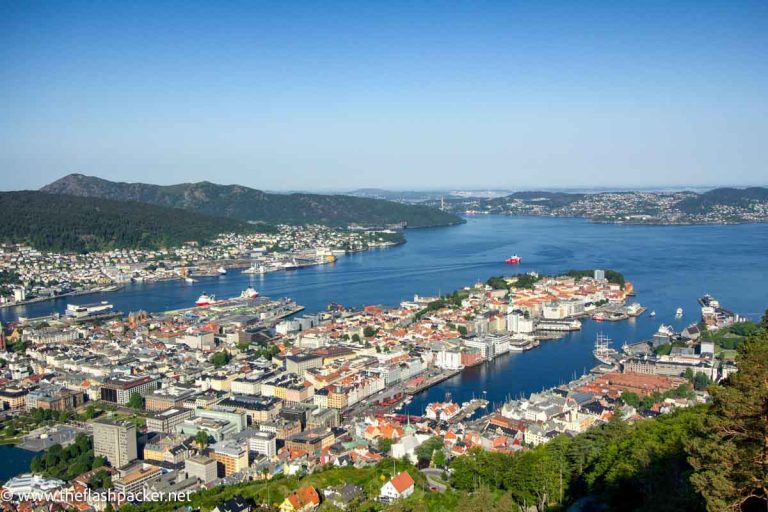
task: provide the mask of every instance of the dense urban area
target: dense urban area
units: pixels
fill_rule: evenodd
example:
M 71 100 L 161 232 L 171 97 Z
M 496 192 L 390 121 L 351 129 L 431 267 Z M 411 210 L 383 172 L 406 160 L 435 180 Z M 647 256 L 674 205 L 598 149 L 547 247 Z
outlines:
M 313 265 L 332 264 L 337 257 L 353 252 L 396 245 L 405 242 L 404 234 L 396 229 L 373 230 L 353 228 L 345 229 L 316 225 L 297 226 L 279 225 L 272 230 L 251 234 L 231 233 L 220 234 L 207 244 L 190 241 L 176 247 L 155 249 L 125 248 L 101 252 L 63 253 L 42 251 L 29 245 L 8 243 L 0 245 L 0 307 L 41 301 L 59 297 L 115 290 L 128 282 L 149 282 L 179 279 L 194 281 L 196 277 L 205 277 L 225 274 L 227 269 L 240 268 L 246 273 L 261 274 Z
M 553 342 L 587 322 L 620 322 L 649 312 L 632 298 L 635 286 L 615 270 L 589 269 L 552 277 L 533 273 L 492 277 L 443 296 L 414 298 L 395 307 L 371 306 L 353 310 L 334 304 L 325 312 L 305 315 L 293 300 L 262 297 L 252 288 L 231 299 L 200 298 L 196 307 L 162 313 L 118 312 L 107 302 L 72 301 L 64 314 L 22 320 L 2 327 L 1 440 L 38 453 L 28 469 L 3 484 L 6 510 L 48 510 L 53 507 L 75 510 L 175 510 L 181 507 L 222 512 L 257 510 L 546 510 L 598 500 L 615 507 L 629 500 L 650 511 L 662 494 L 642 493 L 635 485 L 675 486 L 674 473 L 699 470 L 677 499 L 682 509 L 704 501 L 711 511 L 740 493 L 736 488 L 709 490 L 712 480 L 732 476 L 712 474 L 718 429 L 689 446 L 688 435 L 718 421 L 732 389 L 765 369 L 749 366 L 765 349 L 765 329 L 724 308 L 713 296 L 700 297 L 701 319 L 678 333 L 663 324 L 652 338 L 615 348 L 601 336 L 594 343 L 595 368 L 564 385 L 494 405 L 481 396 L 460 404 L 448 396 L 413 415 L 403 413 L 415 395 L 474 366 Z M 318 227 L 282 228 L 274 235 L 222 236 L 210 247 L 185 247 L 162 253 L 127 251 L 81 256 L 44 255 L 21 247 L 6 247 L 6 266 L 41 288 L 58 276 L 100 284 L 154 276 L 175 276 L 197 262 L 241 257 L 246 246 L 264 258 L 247 269 L 296 262 L 292 251 L 309 251 L 321 258 L 333 257 L 324 248 L 364 249 L 372 238 Z M 104 271 L 114 268 L 122 277 Z

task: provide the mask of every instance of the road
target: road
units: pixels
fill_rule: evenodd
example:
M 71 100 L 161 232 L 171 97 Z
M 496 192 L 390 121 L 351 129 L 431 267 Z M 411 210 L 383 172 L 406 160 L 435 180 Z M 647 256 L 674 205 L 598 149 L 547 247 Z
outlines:
M 440 492 L 444 492 L 447 490 L 447 486 L 439 481 L 433 479 L 433 477 L 444 477 L 444 471 L 439 469 L 433 468 L 426 468 L 421 470 L 420 470 L 425 476 L 428 483 L 430 487 L 435 489 Z

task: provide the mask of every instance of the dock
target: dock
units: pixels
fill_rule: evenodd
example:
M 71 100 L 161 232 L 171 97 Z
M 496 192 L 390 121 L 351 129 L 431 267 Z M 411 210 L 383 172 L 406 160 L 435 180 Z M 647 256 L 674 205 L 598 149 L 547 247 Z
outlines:
M 451 378 L 461 373 L 461 369 L 457 370 L 445 371 L 424 381 L 417 386 L 413 387 L 407 386 L 404 392 L 409 395 L 415 395 L 426 389 Z
M 453 424 L 458 423 L 469 417 L 473 415 L 479 410 L 487 407 L 489 403 L 488 400 L 482 399 L 473 399 L 468 402 L 464 404 L 461 410 L 454 416 L 448 420 L 448 424 Z

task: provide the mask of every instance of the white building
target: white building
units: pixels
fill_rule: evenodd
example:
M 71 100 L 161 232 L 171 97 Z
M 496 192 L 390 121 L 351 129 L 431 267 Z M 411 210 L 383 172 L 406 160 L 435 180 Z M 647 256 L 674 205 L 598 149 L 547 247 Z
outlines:
M 520 334 L 528 334 L 534 332 L 534 324 L 532 318 L 526 318 L 521 312 L 514 312 L 507 315 L 507 330 L 513 333 Z
M 389 502 L 408 497 L 414 492 L 415 482 L 407 471 L 404 471 L 395 476 L 382 487 L 380 493 L 380 501 Z
M 273 432 L 258 431 L 248 435 L 248 441 L 249 451 L 255 453 L 264 455 L 270 458 L 274 457 L 276 453 L 276 436 Z
M 436 367 L 448 370 L 457 370 L 462 368 L 461 359 L 461 353 L 459 350 L 443 349 L 436 353 L 435 365 Z

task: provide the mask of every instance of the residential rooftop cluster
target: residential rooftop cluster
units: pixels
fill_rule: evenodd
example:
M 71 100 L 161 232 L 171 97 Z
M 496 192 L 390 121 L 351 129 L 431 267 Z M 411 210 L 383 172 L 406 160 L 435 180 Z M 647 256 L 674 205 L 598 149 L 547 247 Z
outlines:
M 373 247 L 386 247 L 404 241 L 402 234 L 389 230 L 375 232 L 350 229 L 337 229 L 319 225 L 294 226 L 278 225 L 274 233 L 222 234 L 208 245 L 202 245 L 192 241 L 181 246 L 156 250 L 134 249 L 129 248 L 83 254 L 43 252 L 23 244 L 2 244 L 0 250 L 0 305 L 9 306 L 61 296 L 112 290 L 130 281 L 157 281 L 218 275 L 233 267 L 261 268 L 263 272 L 333 262 L 336 257 L 351 252 L 363 251 Z
M 499 198 L 487 199 L 470 198 L 452 201 L 449 206 L 451 210 L 474 214 L 496 214 L 586 218 L 598 222 L 623 223 L 672 224 L 724 224 L 768 221 L 768 201 L 764 198 L 752 198 L 747 194 L 737 199 L 730 197 L 700 199 L 700 195 L 693 192 L 654 192 L 632 191 L 628 192 L 607 192 L 591 194 L 566 194 L 528 193 Z
M 691 349 L 666 355 L 638 356 L 639 347 L 565 386 L 505 402 L 496 409 L 480 397 L 461 404 L 447 400 L 429 404 L 422 415 L 397 414 L 414 394 L 467 368 L 509 352 L 531 349 L 548 336 L 539 326 L 573 322 L 604 306 L 623 306 L 633 287 L 609 282 L 602 271 L 584 277 L 513 276 L 471 286 L 444 297 L 416 297 L 395 307 L 369 306 L 357 311 L 337 307 L 324 313 L 290 316 L 301 308 L 291 301 L 244 296 L 207 306 L 166 313 L 135 312 L 126 316 L 75 323 L 66 318 L 28 321 L 4 332 L 3 345 L 23 348 L 8 353 L 0 382 L 0 401 L 5 419 L 26 418 L 21 432 L 3 432 L 35 447 L 53 434 L 59 444 L 77 443 L 80 435 L 90 437 L 95 457 L 103 457 L 112 488 L 124 492 L 148 491 L 185 492 L 218 485 L 309 473 L 327 465 L 363 467 L 378 464 L 387 456 L 419 462 L 427 451 L 443 463 L 474 448 L 511 453 L 541 444 L 560 434 L 575 435 L 618 414 L 630 422 L 707 400 L 706 393 L 691 384 L 695 372 L 715 381 L 736 368 L 713 359 L 710 346 L 688 333 L 668 333 L 668 342 L 686 340 Z M 311 489 L 298 490 L 280 507 L 289 510 L 316 507 L 322 499 L 341 499 L 344 489 Z M 24 475 L 10 482 L 12 489 L 93 485 L 90 472 L 60 482 Z M 399 474 L 381 486 L 380 501 L 389 502 L 412 493 L 413 479 Z M 97 503 L 67 503 L 81 510 L 97 509 Z M 665 340 L 654 338 L 647 347 L 660 346 Z M 37 419 L 53 415 L 55 426 Z

